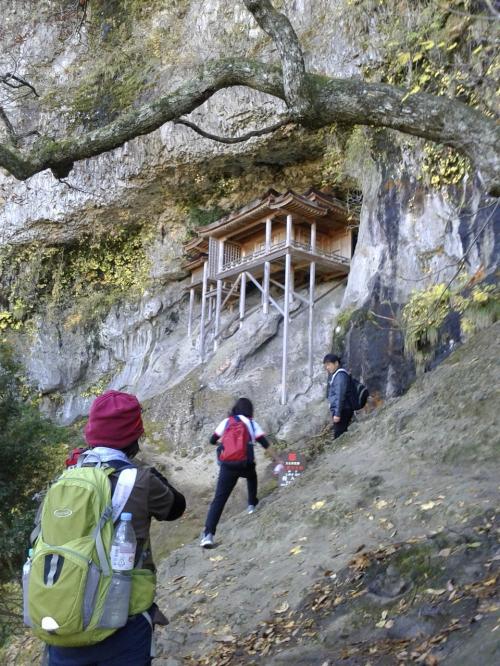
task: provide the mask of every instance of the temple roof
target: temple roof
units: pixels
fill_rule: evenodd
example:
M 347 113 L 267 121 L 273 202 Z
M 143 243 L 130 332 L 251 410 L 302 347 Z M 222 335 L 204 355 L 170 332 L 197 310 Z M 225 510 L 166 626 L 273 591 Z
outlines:
M 303 221 L 311 223 L 317 220 L 323 220 L 328 224 L 341 227 L 347 224 L 347 211 L 344 205 L 332 195 L 311 188 L 302 195 L 290 190 L 282 194 L 271 188 L 261 196 L 237 211 L 231 213 L 210 224 L 199 228 L 198 232 L 201 238 L 226 236 L 248 226 L 260 221 L 264 222 L 267 217 L 275 217 L 278 213 L 296 215 Z M 194 241 L 190 241 L 195 248 Z

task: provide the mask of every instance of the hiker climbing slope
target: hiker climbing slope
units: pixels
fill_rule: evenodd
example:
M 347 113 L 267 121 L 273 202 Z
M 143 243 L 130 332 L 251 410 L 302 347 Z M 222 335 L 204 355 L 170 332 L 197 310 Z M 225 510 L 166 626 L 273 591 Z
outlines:
M 218 425 L 210 439 L 210 443 L 215 445 L 221 439 L 221 443 L 217 449 L 218 460 L 220 467 L 218 479 L 214 498 L 209 509 L 200 545 L 205 548 L 210 548 L 214 546 L 214 537 L 216 529 L 226 503 L 230 496 L 239 478 L 247 479 L 248 499 L 247 513 L 253 513 L 258 503 L 257 490 L 258 485 L 254 454 L 254 445 L 257 441 L 278 462 L 261 427 L 253 418 L 253 404 L 248 398 L 240 398 L 231 409 L 229 417 L 225 419 Z
M 340 357 L 335 354 L 326 354 L 323 360 L 324 367 L 328 374 L 328 380 L 327 397 L 332 418 L 332 429 L 334 434 L 334 438 L 337 438 L 347 430 L 354 414 L 355 404 L 354 397 L 352 393 L 352 385 L 350 375 L 340 365 L 341 362 Z
M 152 516 L 161 521 L 171 521 L 180 517 L 185 509 L 185 499 L 155 468 L 137 466 L 132 460 L 139 451 L 138 439 L 144 432 L 140 404 L 134 395 L 111 390 L 97 397 L 91 407 L 84 435 L 90 449 L 74 451 L 69 460 L 69 468 L 51 487 L 42 506 L 40 533 L 35 543 L 28 598 L 29 620 L 35 633 L 48 644 L 48 666 L 145 666 L 151 664 L 153 625 L 166 623 L 166 619 L 154 604 L 155 570 L 151 554 L 149 533 Z M 124 575 L 130 579 L 130 599 L 123 626 L 117 627 L 113 620 L 116 609 L 110 601 L 114 583 L 120 580 L 120 572 L 112 571 L 111 540 L 113 525 L 120 518 L 127 520 L 130 513 L 137 544 L 133 569 Z M 86 544 L 90 557 L 88 570 L 80 571 L 80 579 L 73 577 L 81 557 L 76 548 L 79 543 Z M 94 515 L 91 508 L 104 497 L 107 505 L 96 525 L 91 525 L 88 517 Z M 65 497 L 65 509 L 50 511 L 51 499 Z M 60 538 L 51 546 L 46 543 L 58 534 Z M 87 524 L 79 520 L 74 516 L 87 516 Z M 53 513 L 62 526 L 54 525 Z M 73 539 L 75 530 L 80 532 L 79 539 Z M 99 493 L 94 493 L 92 486 L 97 484 Z M 95 483 L 88 482 L 93 474 Z

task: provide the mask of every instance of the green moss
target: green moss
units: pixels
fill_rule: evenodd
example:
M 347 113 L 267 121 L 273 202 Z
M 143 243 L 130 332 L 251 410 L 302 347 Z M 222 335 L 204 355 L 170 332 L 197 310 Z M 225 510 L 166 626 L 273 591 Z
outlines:
M 335 325 L 332 340 L 332 350 L 341 356 L 344 350 L 346 336 L 354 326 L 360 327 L 363 326 L 365 322 L 372 320 L 373 316 L 369 310 L 365 308 L 347 308 L 339 313 L 334 323 Z
M 150 262 L 146 251 L 150 239 L 149 232 L 138 227 L 119 230 L 110 235 L 83 238 L 71 245 L 47 246 L 37 243 L 21 246 L 5 246 L 0 253 L 0 284 L 2 288 L 3 298 L 0 327 L 19 327 L 39 312 L 43 312 L 45 317 L 55 317 L 59 320 L 64 310 L 64 325 L 68 327 L 94 320 L 108 311 L 112 304 L 126 295 L 128 298 L 140 295 L 149 282 Z
M 188 218 L 188 225 L 190 229 L 195 229 L 198 227 L 210 224 L 226 214 L 225 210 L 218 206 L 212 208 L 206 209 L 193 205 L 189 207 Z

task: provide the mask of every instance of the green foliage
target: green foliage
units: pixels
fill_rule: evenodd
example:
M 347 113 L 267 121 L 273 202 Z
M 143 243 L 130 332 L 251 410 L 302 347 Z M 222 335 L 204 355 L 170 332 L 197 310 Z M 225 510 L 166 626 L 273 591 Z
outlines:
M 113 303 L 123 295 L 132 296 L 139 294 L 149 280 L 150 264 L 145 247 L 149 239 L 147 234 L 139 229 L 123 228 L 105 236 L 87 237 L 70 246 L 45 246 L 34 243 L 26 246 L 5 248 L 0 259 L 0 283 L 3 288 L 3 309 L 0 313 L 0 331 L 9 328 L 19 328 L 20 322 L 25 322 L 38 311 L 43 309 L 46 314 L 56 314 L 64 309 L 68 310 L 65 323 L 70 327 L 82 322 L 87 322 L 107 312 Z
M 466 299 L 465 297 L 462 304 L 462 331 L 465 336 L 473 334 L 479 330 L 488 326 L 500 319 L 500 290 L 498 286 L 494 285 L 475 285 Z
M 324 187 L 357 185 L 373 172 L 374 164 L 372 157 L 372 144 L 370 132 L 365 127 L 356 126 L 347 130 L 333 125 L 324 131 L 326 142 L 326 149 L 323 156 L 322 169 L 322 180 L 321 185 Z
M 464 278 L 458 282 L 456 289 L 451 289 L 445 284 L 436 284 L 424 290 L 414 292 L 402 312 L 402 318 L 406 351 L 414 358 L 418 367 L 431 359 L 437 346 L 444 340 L 442 328 L 448 316 L 454 311 L 461 316 L 461 334 L 466 337 L 496 321 L 500 316 L 500 290 L 496 285 L 477 284 L 469 288 L 464 282 Z
M 471 164 L 467 157 L 450 148 L 432 143 L 425 143 L 424 148 L 421 169 L 420 180 L 427 180 L 433 187 L 438 187 L 457 184 L 464 178 L 466 174 L 471 172 Z
M 207 209 L 202 208 L 195 205 L 189 206 L 188 219 L 188 225 L 189 229 L 195 229 L 198 227 L 207 225 L 215 221 L 225 215 L 226 211 L 219 206 Z
M 417 365 L 422 365 L 430 358 L 440 338 L 440 330 L 451 310 L 450 299 L 450 293 L 445 284 L 437 284 L 425 290 L 414 292 L 402 312 L 406 351 L 414 358 Z
M 57 427 L 42 417 L 35 406 L 22 398 L 23 386 L 19 373 L 19 369 L 13 358 L 10 350 L 2 343 L 0 349 L 0 585 L 19 575 L 20 567 L 28 545 L 28 537 L 32 528 L 36 507 L 34 496 L 44 488 L 61 465 L 65 449 L 63 443 L 68 440 L 68 430 Z
M 0 648 L 4 645 L 8 638 L 15 632 L 19 631 L 22 626 L 22 594 L 20 585 L 16 582 L 11 581 L 7 583 L 0 583 Z M 2 655 L 0 651 L 0 663 L 9 663 L 6 661 L 2 661 Z

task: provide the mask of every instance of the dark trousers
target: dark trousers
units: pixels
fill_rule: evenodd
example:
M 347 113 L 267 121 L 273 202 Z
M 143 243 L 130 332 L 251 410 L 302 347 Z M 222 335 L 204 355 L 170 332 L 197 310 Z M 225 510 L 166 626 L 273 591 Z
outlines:
M 73 648 L 53 646 L 48 646 L 49 666 L 151 666 L 151 656 L 152 629 L 147 619 L 142 615 L 136 615 L 129 618 L 126 625 L 104 640 L 97 644 L 83 647 L 73 647 Z
M 258 502 L 257 493 L 257 479 L 255 463 L 249 463 L 243 466 L 236 466 L 232 467 L 221 462 L 215 495 L 209 509 L 205 525 L 205 533 L 215 534 L 217 526 L 226 503 L 232 492 L 239 478 L 244 478 L 247 480 L 248 495 L 248 504 L 256 506 Z
M 334 439 L 338 438 L 342 434 L 347 431 L 349 425 L 350 425 L 353 415 L 353 410 L 342 410 L 340 416 L 340 422 L 334 423 L 332 427 L 334 435 Z

